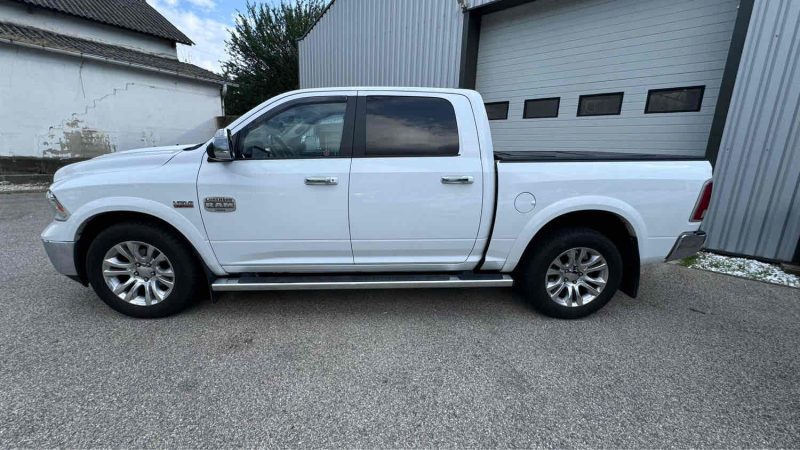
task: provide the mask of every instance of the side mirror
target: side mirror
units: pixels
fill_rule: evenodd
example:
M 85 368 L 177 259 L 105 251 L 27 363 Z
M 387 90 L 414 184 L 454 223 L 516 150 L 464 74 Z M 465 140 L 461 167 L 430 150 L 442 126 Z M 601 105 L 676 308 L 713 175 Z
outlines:
M 232 149 L 230 134 L 230 130 L 226 129 L 219 129 L 215 134 L 211 142 L 207 147 L 206 152 L 210 161 L 217 162 L 226 162 L 233 161 L 234 157 Z

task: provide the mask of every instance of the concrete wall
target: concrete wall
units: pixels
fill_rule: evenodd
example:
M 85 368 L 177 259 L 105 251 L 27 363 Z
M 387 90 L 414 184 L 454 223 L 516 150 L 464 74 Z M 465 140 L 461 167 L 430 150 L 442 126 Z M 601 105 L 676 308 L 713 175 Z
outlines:
M 201 142 L 211 137 L 216 128 L 215 118 L 222 114 L 219 85 L 149 72 L 0 43 L 0 138 L 0 156 L 71 157 L 89 157 L 108 152 L 148 146 Z
M 719 157 L 714 175 L 714 187 L 711 207 L 703 225 L 709 235 L 707 246 L 712 249 L 791 262 L 800 243 L 800 0 L 756 0 L 754 6 L 720 148 Z
M 379 0 L 336 0 L 307 36 L 299 42 L 300 60 L 300 88 L 343 86 L 405 86 L 458 87 L 463 18 L 462 10 L 457 0 L 405 0 L 399 1 Z
M 119 28 L 72 16 L 39 8 L 30 8 L 19 3 L 5 0 L 0 0 L 0 21 L 8 22 L 47 30 L 58 33 L 130 48 L 177 59 L 177 51 L 172 41 L 165 39 Z

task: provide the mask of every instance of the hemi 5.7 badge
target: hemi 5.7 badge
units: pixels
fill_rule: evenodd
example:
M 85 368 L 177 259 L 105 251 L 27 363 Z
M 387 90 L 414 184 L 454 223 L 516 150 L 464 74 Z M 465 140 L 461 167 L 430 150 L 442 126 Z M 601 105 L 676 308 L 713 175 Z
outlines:
M 231 197 L 208 197 L 204 199 L 204 207 L 207 211 L 214 212 L 232 212 L 236 210 L 236 206 L 235 199 Z

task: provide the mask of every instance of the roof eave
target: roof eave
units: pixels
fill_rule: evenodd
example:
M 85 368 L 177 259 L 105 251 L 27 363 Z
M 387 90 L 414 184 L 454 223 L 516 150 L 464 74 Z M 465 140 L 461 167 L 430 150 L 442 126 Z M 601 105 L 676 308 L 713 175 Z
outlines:
M 330 0 L 326 7 L 321 11 L 319 15 L 311 25 L 304 33 L 301 37 L 297 39 L 297 42 L 304 40 L 311 32 L 316 26 L 322 18 L 328 11 L 332 6 L 336 0 Z
M 196 45 L 193 41 L 181 31 L 175 27 L 176 32 L 180 35 L 171 37 L 153 33 L 151 33 L 103 21 L 90 18 L 54 8 L 51 8 L 45 5 L 35 5 L 25 4 L 29 8 L 39 8 L 58 13 L 59 14 L 63 14 L 78 18 L 92 22 L 104 24 L 104 25 L 129 31 L 170 41 L 187 45 Z
M 59 54 L 78 57 L 117 65 L 136 68 L 142 70 L 160 73 L 190 79 L 222 85 L 226 84 L 235 85 L 223 79 L 215 79 L 208 77 L 204 77 L 181 72 L 164 69 L 126 61 L 122 61 L 111 58 L 75 51 L 57 48 L 15 40 L 3 37 L 0 37 L 0 42 L 18 46 L 46 51 Z

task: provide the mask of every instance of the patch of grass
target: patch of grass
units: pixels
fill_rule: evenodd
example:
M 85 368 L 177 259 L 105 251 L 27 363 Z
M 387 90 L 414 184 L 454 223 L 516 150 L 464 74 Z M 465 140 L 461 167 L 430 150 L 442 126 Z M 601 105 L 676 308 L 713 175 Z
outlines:
M 694 255 L 687 257 L 677 261 L 678 264 L 685 267 L 693 267 L 693 266 L 697 261 L 699 257 L 699 255 Z

